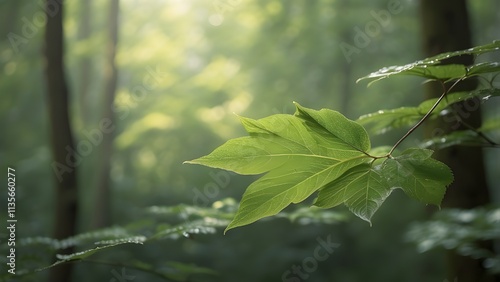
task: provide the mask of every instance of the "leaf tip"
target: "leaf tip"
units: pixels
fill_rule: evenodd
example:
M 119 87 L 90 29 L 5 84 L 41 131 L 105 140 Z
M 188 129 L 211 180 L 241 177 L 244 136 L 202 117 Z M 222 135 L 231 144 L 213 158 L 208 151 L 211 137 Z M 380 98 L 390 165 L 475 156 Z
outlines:
M 373 226 L 371 219 L 372 218 L 361 217 L 362 220 L 366 221 L 369 225 L 370 227 L 374 227 Z
M 231 223 L 224 229 L 223 234 L 224 235 L 226 235 L 228 231 L 229 231 L 234 228 L 234 225 L 233 227 Z
M 192 160 L 188 160 L 183 162 L 182 164 L 200 164 L 199 160 L 198 162 L 199 159 L 196 159 Z

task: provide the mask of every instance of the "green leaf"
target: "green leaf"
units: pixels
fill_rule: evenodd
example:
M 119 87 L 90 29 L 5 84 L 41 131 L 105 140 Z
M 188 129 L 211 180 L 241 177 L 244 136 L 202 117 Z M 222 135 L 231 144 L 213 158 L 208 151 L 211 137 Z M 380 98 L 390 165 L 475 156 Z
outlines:
M 357 216 L 369 222 L 374 214 L 394 189 L 401 188 L 409 195 L 426 203 L 439 204 L 451 176 L 447 167 L 429 158 L 432 151 L 421 149 L 406 151 L 398 157 L 387 156 L 388 152 L 392 151 L 391 147 L 379 147 L 372 150 L 366 130 L 359 124 L 348 119 L 336 111 L 324 109 L 317 111 L 297 105 L 295 115 L 275 115 L 258 120 L 240 118 L 250 136 L 231 140 L 221 146 L 208 155 L 186 163 L 200 164 L 234 171 L 243 174 L 265 174 L 247 188 L 242 198 L 239 209 L 225 231 L 252 223 L 264 217 L 275 215 L 291 204 L 302 202 L 315 192 L 319 193 L 314 205 L 324 208 L 336 206 L 343 203 Z M 415 172 L 413 176 L 407 177 L 408 172 Z M 391 175 L 403 172 L 403 176 Z M 370 154 L 376 154 L 383 157 L 374 157 Z
M 489 52 L 500 50 L 500 41 L 496 40 L 491 43 L 463 50 L 456 51 L 444 53 L 439 54 L 435 56 L 419 61 L 423 64 L 438 63 L 443 60 L 446 59 L 450 59 L 448 58 L 464 55 L 478 55 Z
M 292 203 L 298 203 L 304 200 L 321 187 L 340 176 L 347 170 L 353 166 L 367 161 L 366 156 L 362 155 L 355 158 L 338 162 L 334 162 L 321 160 L 304 161 L 302 164 L 298 163 L 292 163 L 270 172 L 249 186 L 244 194 L 240 204 L 240 207 L 235 217 L 226 230 L 252 223 L 264 217 L 275 215 Z
M 467 72 L 467 68 L 463 65 L 457 64 L 439 65 L 425 64 L 421 64 L 421 62 L 417 62 L 402 66 L 392 66 L 383 68 L 379 70 L 361 78 L 356 81 L 358 82 L 366 79 L 373 80 L 367 85 L 370 85 L 375 82 L 395 75 L 410 75 L 417 76 L 430 79 L 443 80 L 457 79 L 466 76 Z
M 79 246 L 87 243 L 95 243 L 95 241 L 114 240 L 119 240 L 129 238 L 136 236 L 136 235 L 129 232 L 124 228 L 115 226 L 94 231 L 83 233 L 64 239 L 58 240 L 46 237 L 30 237 L 21 239 L 19 243 L 22 246 L 28 246 L 36 244 L 42 244 L 47 245 L 54 249 L 64 249 L 75 246 Z
M 413 148 L 409 148 L 403 152 L 397 157 L 387 159 L 382 165 L 382 173 L 392 188 L 400 188 L 409 196 L 421 202 L 433 204 L 439 206 L 445 193 L 447 187 L 453 180 L 453 176 L 450 169 L 442 163 L 431 158 L 432 150 Z
M 318 197 L 314 203 L 315 207 L 330 208 L 344 203 L 351 211 L 359 217 L 371 223 L 371 219 L 373 215 L 391 193 L 391 188 L 381 174 L 377 167 L 373 168 L 368 164 L 361 164 L 348 171 L 344 176 L 329 184 L 319 192 Z
M 103 250 L 121 245 L 133 243 L 134 244 L 142 244 L 147 239 L 142 236 L 131 238 L 128 240 L 121 240 L 109 245 L 101 246 L 94 248 L 75 253 L 67 255 L 57 255 L 58 261 L 51 265 L 43 268 L 38 269 L 35 271 L 40 271 L 48 269 L 56 266 L 60 264 L 72 261 L 80 260 L 85 259 Z
M 478 63 L 468 67 L 468 74 L 469 76 L 473 75 L 477 75 L 487 73 L 496 72 L 500 71 L 500 63 L 498 62 L 486 62 L 482 63 Z
M 260 174 L 276 168 L 286 163 L 295 161 L 300 162 L 308 158 L 319 159 L 327 157 L 330 161 L 337 162 L 340 158 L 359 155 L 358 151 L 338 138 L 325 139 L 326 132 L 320 132 L 314 136 L 307 130 L 303 120 L 293 116 L 278 114 L 258 120 L 254 120 L 247 118 L 241 118 L 242 123 L 250 136 L 230 140 L 207 156 L 185 163 L 198 164 L 229 170 L 241 174 Z
M 444 53 L 409 64 L 401 66 L 392 66 L 383 68 L 357 80 L 357 82 L 367 79 L 371 81 L 368 86 L 377 81 L 396 75 L 408 75 L 419 76 L 424 78 L 442 80 L 451 80 L 479 74 L 500 71 L 500 64 L 495 62 L 487 63 L 479 63 L 468 67 L 458 64 L 451 64 L 439 65 L 442 60 L 457 56 L 466 55 L 478 55 L 483 53 L 496 51 L 500 49 L 500 41 L 495 41 L 492 43 L 464 50 L 452 52 Z
M 298 103 L 295 103 L 297 109 L 295 116 L 300 118 L 306 120 L 309 127 L 317 127 L 326 129 L 332 135 L 342 140 L 343 144 L 347 144 L 358 151 L 366 151 L 370 150 L 370 141 L 367 132 L 362 126 L 355 122 L 348 119 L 340 113 L 332 110 L 324 109 L 317 111 L 300 106 Z
M 250 136 L 231 140 L 222 145 L 207 156 L 188 162 L 234 171 L 241 174 L 259 174 L 267 172 L 264 176 L 249 186 L 243 196 L 237 214 L 226 230 L 249 224 L 267 216 L 275 215 L 292 203 L 297 203 L 304 200 L 317 190 L 335 179 L 352 167 L 371 160 L 365 153 L 371 148 L 368 135 L 362 126 L 346 118 L 338 112 L 324 109 L 319 111 L 308 109 L 296 104 L 296 115 L 275 115 L 258 120 L 246 118 L 241 118 L 242 123 Z
M 216 228 L 225 226 L 230 222 L 227 220 L 219 219 L 208 217 L 201 219 L 182 223 L 175 226 L 159 226 L 158 231 L 147 240 L 171 239 L 176 239 L 184 237 L 188 238 L 192 235 L 197 234 L 212 234 L 216 232 Z
M 447 186 L 452 182 L 453 178 L 451 171 L 447 166 L 431 158 L 432 150 L 411 148 L 404 151 L 400 156 L 386 159 L 381 165 L 362 164 L 352 168 L 340 177 L 320 190 L 314 205 L 319 207 L 328 208 L 334 207 L 343 203 L 357 216 L 369 222 L 374 214 L 394 189 L 402 189 L 407 195 L 424 203 L 440 205 Z
M 387 110 L 380 110 L 374 113 L 364 115 L 359 118 L 358 121 L 361 124 L 368 127 L 370 132 L 377 134 L 381 134 L 393 129 L 412 125 L 416 123 L 421 119 L 423 115 L 421 111 L 416 107 L 402 107 L 397 109 Z

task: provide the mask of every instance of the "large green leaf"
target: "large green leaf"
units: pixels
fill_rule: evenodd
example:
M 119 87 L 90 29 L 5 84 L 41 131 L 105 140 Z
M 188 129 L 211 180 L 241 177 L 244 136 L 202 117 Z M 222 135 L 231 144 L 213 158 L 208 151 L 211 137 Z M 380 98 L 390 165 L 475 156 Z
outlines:
M 279 114 L 257 120 L 246 118 L 241 118 L 242 123 L 250 136 L 230 140 L 210 154 L 206 156 L 186 163 L 200 164 L 232 171 L 242 174 L 260 174 L 276 168 L 288 162 L 294 161 L 301 162 L 307 159 L 325 159 L 331 162 L 337 162 L 342 158 L 357 156 L 361 152 L 346 144 L 341 139 L 331 136 L 330 140 L 324 137 L 328 133 L 324 130 L 320 132 L 314 132 L 307 129 L 304 121 L 294 116 Z
M 444 170 L 437 162 L 429 159 L 429 151 L 423 149 L 394 158 L 386 154 L 391 148 L 371 149 L 367 133 L 361 125 L 348 119 L 336 111 L 324 109 L 319 111 L 308 109 L 296 104 L 296 111 L 294 115 L 275 115 L 258 120 L 241 118 L 242 123 L 250 136 L 230 140 L 206 156 L 187 162 L 234 171 L 241 174 L 265 174 L 249 186 L 243 196 L 238 211 L 226 230 L 252 223 L 264 217 L 275 215 L 291 204 L 303 201 L 320 189 L 315 205 L 322 207 L 332 207 L 343 203 L 355 214 L 368 222 L 393 189 L 401 188 L 411 196 L 427 203 L 440 204 L 449 175 L 432 171 L 437 168 Z M 417 175 L 407 178 L 413 181 L 389 181 L 391 173 L 407 172 L 416 171 Z M 440 176 L 445 177 L 443 182 L 434 179 Z M 382 157 L 374 157 L 370 154 L 380 153 Z
M 326 160 L 305 160 L 301 163 L 293 162 L 270 172 L 249 186 L 244 194 L 240 204 L 240 207 L 235 217 L 226 230 L 252 223 L 264 217 L 275 215 L 292 203 L 298 203 L 304 200 L 317 190 L 340 176 L 348 169 L 358 164 L 369 161 L 366 156 L 362 155 L 354 158 L 337 162 L 333 162 Z
M 243 197 L 237 214 L 226 230 L 251 223 L 261 218 L 276 214 L 292 203 L 297 203 L 304 200 L 317 190 L 335 179 L 352 167 L 369 161 L 370 157 L 365 153 L 371 148 L 368 135 L 362 126 L 346 118 L 338 112 L 324 109 L 319 111 L 308 109 L 296 104 L 296 115 L 275 115 L 258 120 L 240 118 L 250 136 L 231 140 L 218 148 L 207 156 L 188 162 L 234 171 L 241 174 L 258 174 L 269 172 L 249 186 Z

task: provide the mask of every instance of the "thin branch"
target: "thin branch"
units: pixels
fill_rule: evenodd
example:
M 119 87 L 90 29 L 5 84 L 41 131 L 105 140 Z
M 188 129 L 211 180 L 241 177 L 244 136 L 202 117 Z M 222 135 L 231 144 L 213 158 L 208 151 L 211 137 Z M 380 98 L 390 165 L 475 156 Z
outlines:
M 491 145 L 499 145 L 499 144 L 495 142 L 488 137 L 482 132 L 470 125 L 464 121 L 457 115 L 456 117 L 457 117 L 458 122 L 465 126 L 468 129 L 472 131 L 482 138 Z
M 453 85 L 448 89 L 446 89 L 443 82 L 440 83 L 443 87 L 443 93 L 427 113 L 423 116 L 421 120 L 411 128 L 409 129 L 407 133 L 402 136 L 395 144 L 391 149 L 388 155 L 391 155 L 396 148 L 410 135 L 428 118 L 439 104 L 444 98 L 451 90 L 455 86 L 461 81 L 467 77 L 464 76 L 453 83 Z

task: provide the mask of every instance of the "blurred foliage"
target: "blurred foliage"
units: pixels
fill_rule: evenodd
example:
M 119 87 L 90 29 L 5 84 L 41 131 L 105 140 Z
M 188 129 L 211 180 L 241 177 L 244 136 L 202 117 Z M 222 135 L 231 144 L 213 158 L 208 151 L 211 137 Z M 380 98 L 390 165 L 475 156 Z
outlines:
M 411 225 L 407 233 L 407 239 L 411 242 L 416 244 L 419 252 L 425 252 L 437 249 L 442 249 L 453 250 L 462 255 L 484 260 L 484 267 L 495 273 L 500 273 L 500 255 L 479 245 L 478 242 L 482 242 L 490 240 L 500 240 L 500 208 L 494 207 L 465 210 L 451 209 L 445 209 L 434 214 L 431 220 L 425 222 L 415 223 Z
M 226 197 L 238 198 L 253 179 L 230 174 L 227 185 L 220 185 L 213 179 L 210 169 L 181 165 L 182 161 L 206 154 L 225 140 L 244 133 L 235 114 L 257 118 L 276 113 L 292 113 L 292 100 L 311 108 L 325 107 L 340 110 L 351 119 L 382 109 L 417 104 L 422 100 L 420 81 L 407 78 L 370 87 L 354 83 L 357 78 L 381 67 L 419 59 L 419 41 L 418 6 L 416 1 L 401 0 L 403 11 L 391 17 L 391 21 L 348 63 L 339 46 L 342 41 L 353 45 L 354 27 L 364 28 L 373 18 L 370 12 L 386 9 L 388 1 L 313 0 L 301 2 L 278 0 L 241 1 L 157 0 L 148 1 L 122 0 L 117 64 L 119 77 L 115 108 L 117 119 L 113 133 L 116 137 L 112 163 L 113 215 L 115 225 L 139 230 L 156 216 L 143 211 L 151 206 L 168 207 L 182 203 L 207 207 Z M 426 210 L 396 192 L 374 218 L 374 228 L 355 221 L 329 225 L 313 223 L 304 227 L 283 219 L 262 222 L 221 237 L 222 231 L 189 239 L 182 236 L 176 241 L 160 240 L 144 245 L 124 244 L 96 254 L 109 261 L 133 261 L 136 256 L 143 262 L 170 269 L 172 261 L 216 270 L 221 276 L 207 276 L 214 281 L 278 281 L 285 270 L 309 256 L 317 244 L 315 238 L 332 234 L 332 240 L 342 245 L 310 277 L 310 281 L 442 281 L 444 276 L 440 254 L 432 252 L 416 256 L 412 246 L 403 242 L 401 232 L 411 221 L 426 218 Z M 50 237 L 53 229 L 53 188 L 54 176 L 51 166 L 41 50 L 44 24 L 31 24 L 42 11 L 40 1 L 18 0 L 0 0 L 0 129 L 0 167 L 15 167 L 17 180 L 17 236 L 19 240 L 35 236 Z M 72 123 L 77 141 L 89 140 L 90 133 L 98 130 L 103 96 L 103 66 L 107 1 L 92 0 L 90 18 L 91 36 L 80 39 L 82 1 L 67 1 L 65 6 L 66 68 L 69 78 Z M 93 215 L 100 153 L 97 144 L 77 168 L 81 194 L 79 233 L 88 234 Z M 490 42 L 498 36 L 498 0 L 469 2 L 476 43 Z M 74 281 L 109 281 L 120 268 L 104 265 L 81 263 L 75 266 Z M 39 250 L 19 250 L 19 258 L 26 261 L 25 267 L 39 266 L 38 254 L 49 262 L 53 257 L 40 246 Z M 499 153 L 486 149 L 491 188 L 498 188 Z M 400 135 L 397 130 L 371 140 L 375 147 Z M 126 269 L 138 281 L 163 281 L 148 274 Z M 484 116 L 498 117 L 498 102 L 484 106 Z M 8 36 L 12 32 L 27 40 L 14 49 Z M 91 64 L 90 77 L 84 81 L 81 64 L 85 61 Z M 229 3 L 221 21 L 220 5 Z M 196 201 L 197 191 L 206 196 L 205 201 Z M 345 210 L 339 209 L 344 220 L 352 219 Z M 500 201 L 500 189 L 492 189 L 496 199 Z M 45 281 L 43 272 L 31 281 Z M 0 233 L 2 243 L 7 235 L 4 228 Z M 0 205 L 6 207 L 6 197 L 0 197 Z M 82 85 L 88 86 L 88 93 L 84 94 Z M 0 212 L 0 221 L 4 222 L 4 212 Z M 495 61 L 489 56 L 483 60 Z
M 182 204 L 174 206 L 155 206 L 147 208 L 143 213 L 145 219 L 131 222 L 125 226 L 116 226 L 79 234 L 62 240 L 58 240 L 47 237 L 29 237 L 20 239 L 16 245 L 16 250 L 23 255 L 18 255 L 16 274 L 23 281 L 36 281 L 38 272 L 43 271 L 63 263 L 81 262 L 122 267 L 139 271 L 162 278 L 162 281 L 206 281 L 207 278 L 195 278 L 200 274 L 221 276 L 216 271 L 184 263 L 171 261 L 164 262 L 160 259 L 149 262 L 140 259 L 140 252 L 135 251 L 128 254 L 112 260 L 106 260 L 106 254 L 125 244 L 148 244 L 154 246 L 156 241 L 168 239 L 179 240 L 185 239 L 196 240 L 205 234 L 215 234 L 217 228 L 227 227 L 230 219 L 234 217 L 237 207 L 237 202 L 231 198 L 226 198 L 215 202 L 211 207 L 199 207 Z M 295 211 L 284 213 L 279 217 L 288 219 L 301 225 L 318 224 L 334 224 L 345 220 L 345 215 L 334 212 L 321 212 L 302 208 Z M 55 254 L 58 260 L 50 265 L 46 265 L 50 260 L 50 254 L 71 246 L 77 247 L 80 251 L 67 255 Z M 8 253 L 8 246 L 4 243 L 1 247 L 2 253 Z M 2 273 L 1 278 L 8 281 L 11 276 L 7 273 Z M 4 257 L 0 260 L 5 264 L 9 261 Z

